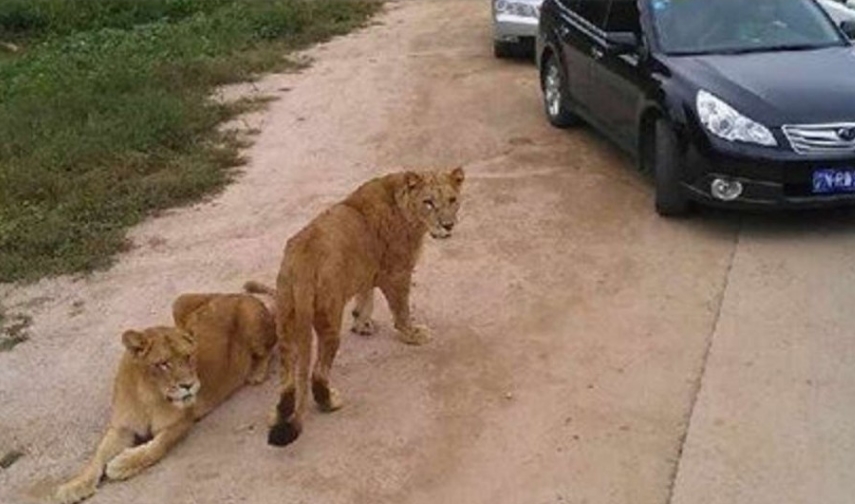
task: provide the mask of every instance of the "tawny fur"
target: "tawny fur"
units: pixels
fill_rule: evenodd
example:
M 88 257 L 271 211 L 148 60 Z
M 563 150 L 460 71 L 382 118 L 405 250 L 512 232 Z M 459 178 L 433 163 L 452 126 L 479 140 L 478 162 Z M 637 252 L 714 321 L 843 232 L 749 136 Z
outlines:
M 246 383 L 261 384 L 267 377 L 271 351 L 276 342 L 274 318 L 262 302 L 247 294 L 185 294 L 172 303 L 175 327 L 155 327 L 139 331 L 127 330 L 122 337 L 126 350 L 120 361 L 114 384 L 111 418 L 108 429 L 93 458 L 78 476 L 58 488 L 54 500 L 63 504 L 77 502 L 94 494 L 102 475 L 115 480 L 127 479 L 158 461 L 189 432 L 195 421 L 208 413 Z
M 300 433 L 307 400 L 313 328 L 318 337 L 317 359 L 310 377 L 313 397 L 323 411 L 333 411 L 341 406 L 340 395 L 330 386 L 329 373 L 338 348 L 344 307 L 351 298 L 357 296 L 353 330 L 364 334 L 372 332 L 373 288 L 379 288 L 389 303 L 400 340 L 410 344 L 423 344 L 429 340 L 426 328 L 412 324 L 409 301 L 412 274 L 426 233 L 438 238 L 447 238 L 456 224 L 464 173 L 460 167 L 447 172 L 407 172 L 391 174 L 367 182 L 341 202 L 322 213 L 287 242 L 276 285 L 276 326 L 281 348 L 282 368 L 281 396 L 273 416 L 268 443 L 279 446 L 291 443 Z

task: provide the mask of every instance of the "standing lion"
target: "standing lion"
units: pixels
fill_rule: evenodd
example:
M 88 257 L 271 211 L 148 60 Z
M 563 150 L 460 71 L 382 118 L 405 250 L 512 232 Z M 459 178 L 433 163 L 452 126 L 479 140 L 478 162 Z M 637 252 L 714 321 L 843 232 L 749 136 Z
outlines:
M 406 343 L 418 345 L 428 341 L 427 329 L 413 324 L 410 314 L 409 299 L 412 275 L 426 233 L 436 238 L 449 238 L 456 223 L 464 174 L 462 167 L 446 172 L 407 172 L 390 174 L 367 182 L 345 199 L 323 212 L 287 242 L 277 281 L 276 295 L 277 331 L 281 347 L 282 369 L 281 393 L 268 436 L 268 444 L 285 446 L 299 437 L 307 399 L 313 328 L 317 335 L 318 347 L 317 358 L 311 377 L 311 388 L 315 400 L 323 411 L 334 411 L 342 405 L 338 392 L 330 386 L 329 373 L 339 345 L 343 311 L 347 302 L 356 295 L 354 331 L 372 333 L 373 288 L 378 287 L 388 301 L 400 339 Z M 257 290 L 264 291 L 263 286 L 256 284 Z

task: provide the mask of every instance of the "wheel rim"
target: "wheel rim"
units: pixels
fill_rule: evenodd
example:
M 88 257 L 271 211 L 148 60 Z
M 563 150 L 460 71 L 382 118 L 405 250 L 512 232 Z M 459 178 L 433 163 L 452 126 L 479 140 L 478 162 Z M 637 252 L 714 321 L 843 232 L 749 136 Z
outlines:
M 544 83 L 546 107 L 548 113 L 551 117 L 555 117 L 559 115 L 561 107 L 561 78 L 559 68 L 551 58 L 548 65 Z

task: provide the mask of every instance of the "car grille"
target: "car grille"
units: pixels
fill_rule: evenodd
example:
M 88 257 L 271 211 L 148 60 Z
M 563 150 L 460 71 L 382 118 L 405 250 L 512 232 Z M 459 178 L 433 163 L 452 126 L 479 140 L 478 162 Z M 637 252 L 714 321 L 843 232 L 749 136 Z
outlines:
M 789 125 L 781 127 L 783 131 L 794 150 L 800 154 L 827 154 L 855 152 L 855 123 L 839 123 L 835 124 L 799 125 Z

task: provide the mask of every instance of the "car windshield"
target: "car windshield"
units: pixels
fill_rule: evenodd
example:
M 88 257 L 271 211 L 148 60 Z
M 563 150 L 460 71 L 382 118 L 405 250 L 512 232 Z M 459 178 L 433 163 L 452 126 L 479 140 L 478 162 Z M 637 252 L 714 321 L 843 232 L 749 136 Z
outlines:
M 835 27 L 813 0 L 646 0 L 649 4 L 659 44 L 664 52 L 671 54 L 702 54 L 760 52 L 779 50 L 802 50 L 847 44 Z

